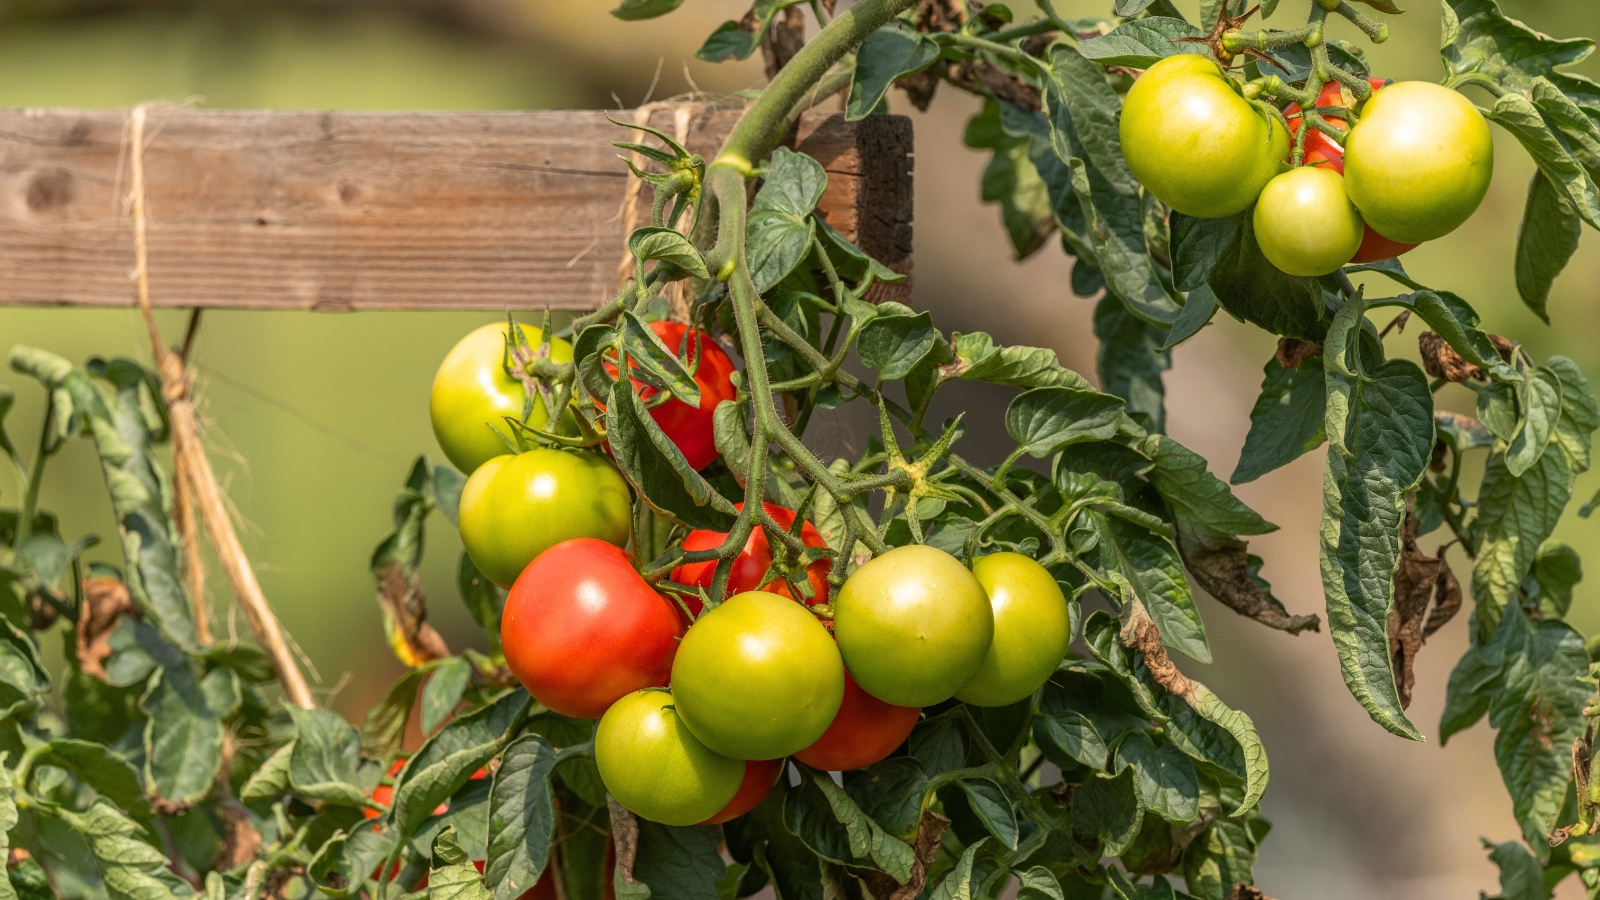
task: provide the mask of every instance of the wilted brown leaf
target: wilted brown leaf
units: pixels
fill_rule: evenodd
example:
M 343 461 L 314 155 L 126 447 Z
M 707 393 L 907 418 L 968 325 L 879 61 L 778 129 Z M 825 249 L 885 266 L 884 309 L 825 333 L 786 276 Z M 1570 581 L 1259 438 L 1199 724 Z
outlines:
M 1394 599 L 1388 624 L 1389 650 L 1402 707 L 1409 705 L 1415 681 L 1414 664 L 1415 658 L 1426 638 L 1448 622 L 1460 608 L 1462 598 L 1460 586 L 1444 561 L 1443 551 L 1436 557 L 1422 553 L 1417 544 L 1419 525 L 1409 509 L 1402 530 L 1402 559 L 1394 577 Z
M 1275 355 L 1276 360 L 1283 369 L 1296 369 L 1302 361 L 1313 356 L 1321 356 L 1323 352 L 1322 345 L 1316 342 L 1285 337 L 1280 340 Z
M 109 577 L 90 577 L 83 580 L 83 597 L 76 634 L 76 655 L 81 670 L 103 681 L 108 677 L 103 663 L 111 654 L 109 637 L 123 613 L 138 614 L 126 585 L 118 579 Z
M 1186 567 L 1203 589 L 1236 612 L 1269 627 L 1295 634 L 1305 630 L 1320 631 L 1320 618 L 1316 615 L 1291 615 L 1275 597 L 1261 588 L 1251 576 L 1249 569 L 1248 543 L 1234 538 L 1204 534 L 1180 526 L 1177 536 L 1177 545 Z
M 1238 883 L 1234 887 L 1233 891 L 1228 895 L 1227 900 L 1273 900 L 1269 896 L 1256 887 L 1242 883 Z
M 417 573 L 407 574 L 402 563 L 394 560 L 380 571 L 378 599 L 383 613 L 385 626 L 391 646 L 398 657 L 409 666 L 416 667 L 432 660 L 451 655 L 449 648 L 437 631 L 427 621 L 426 605 L 420 577 Z
M 1470 379 L 1482 382 L 1486 380 L 1486 375 L 1481 368 L 1464 360 L 1440 335 L 1432 331 L 1424 331 L 1419 335 L 1418 342 L 1424 369 L 1430 377 L 1437 379 L 1442 378 L 1450 382 L 1459 383 Z
M 790 6 L 783 10 L 769 26 L 767 33 L 763 38 L 761 47 L 767 78 L 771 79 L 789 62 L 805 43 L 805 21 L 799 6 Z

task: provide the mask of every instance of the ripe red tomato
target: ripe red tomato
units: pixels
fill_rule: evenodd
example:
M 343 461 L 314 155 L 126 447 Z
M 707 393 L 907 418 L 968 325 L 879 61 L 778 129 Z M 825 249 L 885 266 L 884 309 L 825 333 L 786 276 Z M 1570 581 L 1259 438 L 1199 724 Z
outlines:
M 757 527 L 748 539 L 744 549 L 735 559 L 727 588 L 727 596 L 750 591 L 761 590 L 794 599 L 788 584 L 782 578 L 763 585 L 773 560 L 771 546 L 764 530 Z M 695 585 L 709 589 L 713 583 L 716 561 L 680 565 L 672 571 L 672 580 L 682 585 Z M 831 560 L 820 559 L 805 568 L 814 593 L 807 605 L 825 603 L 829 595 L 827 579 L 831 569 Z M 683 550 L 707 550 L 719 547 L 726 538 L 726 533 L 694 529 L 683 541 Z M 794 511 L 765 502 L 762 507 L 770 517 L 786 530 L 791 529 L 795 519 Z M 804 522 L 801 531 L 801 541 L 808 547 L 824 548 L 828 545 L 811 522 Z M 698 615 L 701 609 L 700 598 L 685 595 L 684 600 L 694 614 Z
M 651 409 L 650 415 L 683 454 L 690 466 L 698 471 L 713 462 L 719 455 L 715 445 L 713 420 L 716 407 L 722 400 L 735 400 L 736 392 L 731 379 L 735 367 L 731 359 L 710 336 L 695 329 L 685 342 L 688 326 L 670 322 L 652 322 L 649 326 L 668 348 L 679 354 L 685 365 L 697 360 L 694 377 L 701 396 L 700 406 L 692 407 L 675 397 Z M 633 378 L 633 383 L 642 398 L 647 400 L 659 393 L 657 389 Z M 607 371 L 615 377 L 616 368 L 608 364 Z
M 784 768 L 784 759 L 769 760 L 752 760 L 746 762 L 743 779 L 735 796 L 722 810 L 701 824 L 718 825 L 748 813 L 761 803 L 771 792 Z
M 503 650 L 510 670 L 540 703 L 560 714 L 577 718 L 599 718 L 617 699 L 642 688 L 667 683 L 682 626 L 674 606 L 645 582 L 622 549 L 593 538 L 577 538 L 558 543 L 535 558 L 510 587 L 500 626 Z
M 1343 176 L 1345 170 L 1344 147 L 1320 131 L 1314 130 L 1306 136 L 1304 161 L 1306 165 L 1329 168 Z M 1363 237 L 1359 248 L 1349 263 L 1367 263 L 1398 257 L 1420 244 L 1393 241 L 1380 235 L 1368 225 L 1364 225 Z M 1347 96 L 1338 82 L 1331 82 L 1324 85 L 1318 96 L 1317 107 L 1348 107 L 1353 97 Z M 1302 122 L 1302 112 L 1298 104 L 1291 104 L 1285 112 L 1290 125 L 1291 138 L 1297 134 Z M 1375 91 L 1387 83 L 1382 79 L 1368 78 L 1368 82 Z M 1346 118 L 1325 113 L 1324 117 L 1341 125 L 1346 125 Z
M 810 746 L 796 753 L 796 759 L 814 768 L 832 771 L 843 771 L 869 766 L 884 759 L 905 741 L 915 726 L 921 714 L 920 708 L 896 706 L 877 699 L 858 686 L 846 670 L 844 697 L 839 710 L 823 736 Z

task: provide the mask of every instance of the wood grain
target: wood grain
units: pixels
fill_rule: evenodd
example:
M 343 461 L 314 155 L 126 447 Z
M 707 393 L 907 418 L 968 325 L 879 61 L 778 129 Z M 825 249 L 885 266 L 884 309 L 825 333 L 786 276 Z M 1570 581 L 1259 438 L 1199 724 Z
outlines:
M 152 112 L 145 159 L 149 188 L 151 285 L 156 306 L 347 311 L 369 309 L 589 309 L 613 295 L 625 237 L 621 212 L 628 173 L 611 142 L 629 136 L 598 111 L 426 113 L 306 112 L 171 109 Z M 127 113 L 119 110 L 0 109 L 0 305 L 122 306 L 131 303 L 132 231 L 126 208 Z M 820 209 L 829 223 L 897 271 L 910 273 L 912 135 L 909 119 L 884 116 L 848 124 L 838 112 L 803 115 L 790 144 L 822 162 L 830 178 Z M 733 125 L 736 110 L 690 109 L 686 144 L 709 158 Z M 678 123 L 672 110 L 657 110 L 651 123 L 672 134 Z M 909 287 L 884 285 L 875 299 L 906 299 Z M 638 226 L 648 220 L 649 189 L 639 200 Z

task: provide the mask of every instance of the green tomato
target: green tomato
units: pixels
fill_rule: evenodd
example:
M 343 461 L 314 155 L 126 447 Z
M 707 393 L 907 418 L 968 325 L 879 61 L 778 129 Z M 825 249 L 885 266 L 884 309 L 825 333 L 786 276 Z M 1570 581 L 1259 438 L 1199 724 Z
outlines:
M 551 546 L 571 538 L 592 537 L 622 547 L 627 544 L 631 523 L 631 496 L 627 484 L 609 462 L 595 453 L 550 449 L 537 449 L 516 455 L 491 458 L 476 470 L 464 485 L 460 501 L 459 526 L 466 552 L 482 574 L 501 587 L 509 587 L 529 562 Z
M 1229 83 L 1214 61 L 1197 54 L 1180 54 L 1159 61 L 1136 80 L 1126 96 L 1119 123 L 1120 144 L 1129 169 L 1144 187 L 1172 209 L 1195 218 L 1229 217 L 1248 208 L 1268 181 L 1278 174 L 1290 143 L 1286 127 L 1242 97 Z
M 1346 194 L 1344 178 L 1331 169 L 1303 166 L 1277 176 L 1264 188 L 1254 211 L 1252 222 L 1256 240 L 1267 259 L 1280 270 L 1293 276 L 1317 276 L 1330 274 L 1349 262 L 1361 245 L 1365 232 L 1363 219 Z
M 971 569 L 990 599 L 994 618 L 994 638 L 977 674 L 954 695 L 960 701 L 980 707 L 1004 707 L 1029 697 L 1050 677 L 1066 654 L 1071 638 L 1070 610 L 1063 592 L 1049 571 L 1028 556 L 1003 551 L 976 559 Z
M 1380 89 L 1368 100 L 1345 142 L 1345 177 L 1350 198 L 1371 227 L 1382 236 L 1396 242 L 1417 243 L 1443 237 L 1467 220 L 1483 200 L 1493 175 L 1493 142 L 1487 123 L 1471 101 L 1455 91 L 1430 82 L 1403 82 Z
M 524 387 L 505 370 L 506 322 L 484 325 L 462 338 L 446 356 L 436 373 L 430 396 L 430 414 L 436 439 L 451 463 L 469 476 L 486 460 L 512 452 L 495 431 L 506 432 L 505 416 L 521 417 L 524 406 Z M 550 360 L 560 363 L 571 362 L 572 348 L 568 341 L 552 338 L 550 345 Z M 541 401 L 536 399 L 527 423 L 536 429 L 547 429 L 549 416 Z M 530 347 L 539 347 L 541 329 L 518 325 Z
M 820 621 L 798 602 L 762 590 L 736 594 L 695 621 L 679 644 L 672 668 L 672 685 L 678 711 L 688 728 L 711 750 L 737 759 L 766 760 L 787 756 L 810 746 L 822 736 L 840 708 L 844 693 L 844 671 L 838 648 Z
M 706 747 L 685 726 L 681 714 L 673 709 L 675 695 L 662 689 L 645 689 L 627 695 L 613 703 L 600 720 L 594 738 L 594 758 L 606 790 L 623 806 L 642 818 L 670 826 L 694 826 L 717 814 L 734 798 L 745 776 L 746 762 L 719 755 Z
M 861 688 L 886 703 L 909 707 L 931 706 L 949 699 L 978 673 L 993 640 L 995 624 L 991 603 L 978 579 L 949 553 L 923 544 L 895 548 L 862 566 L 845 581 L 834 603 L 834 631 L 845 665 Z

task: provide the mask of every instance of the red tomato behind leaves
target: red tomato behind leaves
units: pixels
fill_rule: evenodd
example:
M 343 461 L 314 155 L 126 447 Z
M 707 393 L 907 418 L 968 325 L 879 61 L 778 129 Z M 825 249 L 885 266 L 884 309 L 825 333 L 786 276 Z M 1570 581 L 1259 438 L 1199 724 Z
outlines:
M 874 697 L 858 686 L 847 670 L 845 674 L 845 692 L 839 711 L 823 736 L 810 746 L 794 755 L 796 759 L 814 768 L 830 771 L 843 771 L 869 766 L 884 759 L 906 740 L 920 717 L 920 708 L 895 706 Z
M 646 583 L 624 551 L 599 539 L 579 538 L 558 543 L 535 558 L 512 585 L 505 604 L 501 628 L 502 647 L 509 667 L 534 698 L 559 714 L 577 718 L 599 718 L 614 701 L 641 688 L 667 684 L 682 625 L 674 606 Z
M 678 355 L 686 367 L 694 363 L 694 379 L 700 390 L 701 400 L 699 407 L 692 407 L 675 397 L 650 410 L 650 415 L 683 454 L 691 467 L 697 470 L 704 468 L 719 456 L 714 439 L 714 412 L 720 401 L 736 399 L 736 391 L 730 378 L 735 369 L 733 361 L 714 339 L 695 329 L 686 342 L 685 335 L 691 331 L 684 324 L 669 322 L 651 322 L 650 327 L 668 348 Z M 649 400 L 660 391 L 633 378 L 633 384 L 642 399 Z M 616 368 L 609 364 L 605 367 L 611 375 L 616 376 Z
M 1344 172 L 1344 147 L 1320 131 L 1314 130 L 1306 135 L 1304 164 L 1333 169 L 1342 176 Z M 1368 263 L 1397 257 L 1415 248 L 1418 244 L 1393 241 L 1380 235 L 1369 226 L 1365 226 L 1362 243 L 1350 263 Z M 1348 102 L 1339 82 L 1328 82 L 1318 94 L 1317 107 L 1348 107 Z M 1292 104 L 1284 111 L 1289 123 L 1291 136 L 1297 135 L 1303 118 L 1299 104 Z M 1341 126 L 1347 125 L 1345 117 L 1324 113 L 1325 118 Z M 1383 79 L 1367 78 L 1374 91 L 1380 88 L 1386 83 Z
M 766 532 L 758 527 L 752 533 L 743 550 L 735 559 L 726 592 L 728 596 L 749 591 L 762 590 L 794 599 L 788 583 L 781 578 L 762 586 L 773 560 L 773 554 Z M 680 565 L 672 571 L 671 579 L 678 584 L 710 588 L 714 579 L 716 561 Z M 825 603 L 829 595 L 828 577 L 831 571 L 831 560 L 820 559 L 805 568 L 814 594 L 806 605 Z M 726 533 L 694 529 L 683 541 L 683 550 L 705 550 L 717 548 L 726 538 Z M 785 530 L 790 530 L 795 520 L 794 511 L 765 502 L 762 509 Z M 808 521 L 802 524 L 800 538 L 806 547 L 824 548 L 828 546 L 817 529 Z M 702 605 L 698 597 L 685 595 L 683 599 L 694 614 L 698 616 Z M 735 508 L 742 509 L 742 503 Z
M 718 825 L 748 813 L 761 803 L 771 792 L 784 768 L 785 759 L 746 761 L 745 772 L 737 793 L 723 809 L 701 824 Z

